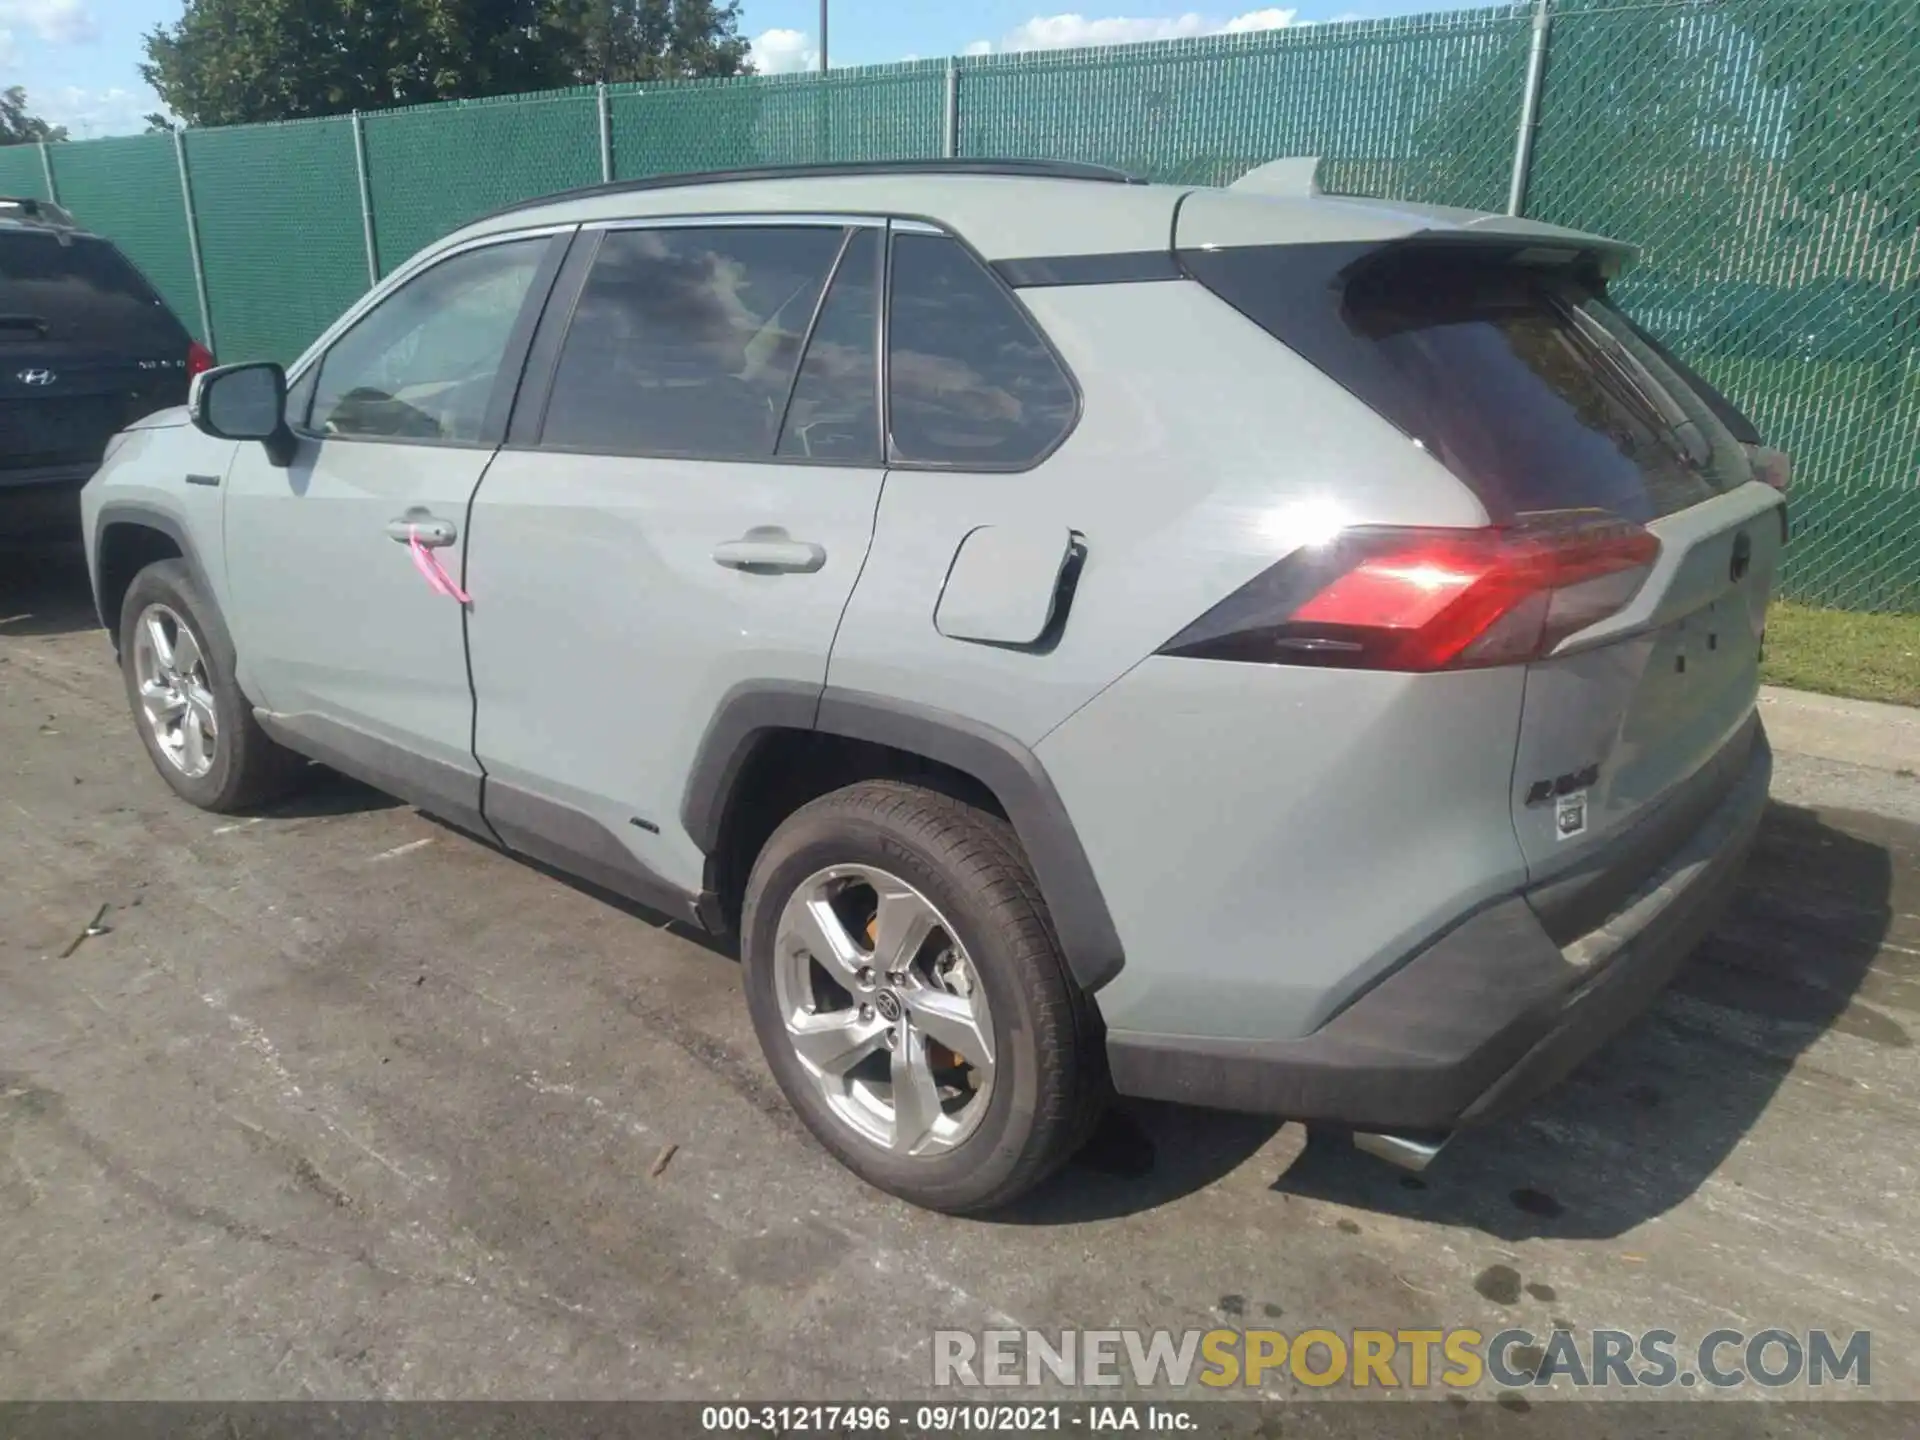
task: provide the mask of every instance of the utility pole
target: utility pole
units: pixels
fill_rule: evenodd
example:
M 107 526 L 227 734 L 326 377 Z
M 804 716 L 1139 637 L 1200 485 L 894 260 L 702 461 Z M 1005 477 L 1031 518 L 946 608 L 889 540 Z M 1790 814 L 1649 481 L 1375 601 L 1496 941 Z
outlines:
M 1547 64 L 1551 17 L 1551 0 L 1536 0 L 1527 66 L 1511 176 L 1507 213 L 1512 216 L 1523 215 L 1539 121 L 1541 98 Z
M 819 9 L 819 36 L 818 69 L 823 76 L 828 68 L 828 8 L 829 0 L 820 0 Z

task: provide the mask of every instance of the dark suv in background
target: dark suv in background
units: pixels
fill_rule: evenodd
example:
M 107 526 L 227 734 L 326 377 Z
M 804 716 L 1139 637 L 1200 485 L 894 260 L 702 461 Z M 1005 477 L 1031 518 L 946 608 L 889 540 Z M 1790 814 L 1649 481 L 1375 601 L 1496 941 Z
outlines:
M 78 491 L 99 465 L 109 439 L 128 424 L 154 411 L 184 403 L 192 375 L 213 365 L 213 356 L 188 333 L 151 284 L 109 241 L 81 230 L 64 209 L 38 200 L 0 197 L 0 535 L 16 536 L 72 530 L 78 523 Z

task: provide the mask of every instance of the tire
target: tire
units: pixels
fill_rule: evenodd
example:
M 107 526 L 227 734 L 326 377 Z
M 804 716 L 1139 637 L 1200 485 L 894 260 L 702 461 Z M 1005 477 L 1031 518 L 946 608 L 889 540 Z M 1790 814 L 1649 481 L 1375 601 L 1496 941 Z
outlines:
M 176 793 L 199 808 L 220 813 L 242 811 L 291 789 L 307 763 L 269 738 L 254 719 L 252 707 L 234 681 L 234 650 L 218 612 L 202 593 L 186 563 L 175 558 L 152 563 L 137 574 L 124 596 L 119 622 L 121 668 L 134 724 L 158 772 Z M 188 679 L 170 687 L 174 697 L 191 691 L 194 699 L 181 710 L 211 711 L 214 731 L 205 768 L 198 771 L 164 746 L 141 693 L 141 669 L 156 646 L 142 635 L 148 620 L 158 618 L 173 647 L 184 630 L 200 660 Z
M 1108 1094 L 1103 1045 L 1093 1008 L 1067 971 L 1039 888 L 1008 822 L 950 796 L 899 781 L 865 781 L 828 794 L 800 808 L 775 831 L 758 856 L 748 882 L 741 925 L 744 977 L 752 1021 L 773 1074 L 801 1119 L 828 1150 L 870 1184 L 924 1208 L 964 1215 L 1002 1207 L 1049 1177 L 1086 1141 Z M 853 919 L 837 933 L 858 943 L 867 888 L 902 907 L 929 904 L 940 922 L 897 987 L 877 973 L 872 991 L 833 979 L 847 972 L 808 958 L 820 945 L 798 943 L 809 897 L 852 905 Z M 891 1077 L 882 1084 L 828 1077 L 802 1060 L 794 1024 L 843 1025 L 843 1035 L 865 1034 L 858 1007 L 870 998 L 876 1024 L 888 1027 L 884 1051 L 863 1057 L 849 1074 Z M 902 1055 L 940 1068 L 942 1106 L 919 1151 L 899 1149 L 901 1129 L 916 1133 L 925 1102 L 913 1102 L 908 1120 L 895 1104 L 886 1123 L 867 1113 L 873 1091 L 900 1092 Z M 975 1018 L 972 1032 L 940 1028 L 940 1036 L 992 1035 L 985 1069 L 963 1053 L 964 1038 L 946 1047 L 919 1030 L 955 1012 L 955 1000 Z M 892 943 L 877 911 L 864 932 L 873 959 Z M 802 970 L 811 976 L 821 1015 L 796 988 Z M 939 987 L 964 987 L 958 998 Z

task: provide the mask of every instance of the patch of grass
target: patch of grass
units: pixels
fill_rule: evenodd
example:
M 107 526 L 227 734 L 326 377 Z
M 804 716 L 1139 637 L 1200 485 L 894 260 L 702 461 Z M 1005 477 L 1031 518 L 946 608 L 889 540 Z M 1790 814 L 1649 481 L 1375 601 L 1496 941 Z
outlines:
M 1787 602 L 1776 602 L 1769 611 L 1762 679 L 1767 683 L 1847 697 L 1920 706 L 1920 614 L 1866 614 L 1816 609 Z

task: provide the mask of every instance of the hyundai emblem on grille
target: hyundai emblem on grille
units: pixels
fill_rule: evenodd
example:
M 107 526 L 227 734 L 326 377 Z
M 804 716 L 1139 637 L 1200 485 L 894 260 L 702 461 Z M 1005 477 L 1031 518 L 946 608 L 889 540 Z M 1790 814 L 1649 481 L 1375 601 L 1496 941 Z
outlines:
M 42 368 L 31 368 L 19 372 L 18 377 L 25 385 L 44 386 L 52 384 L 57 377 L 55 373 Z

